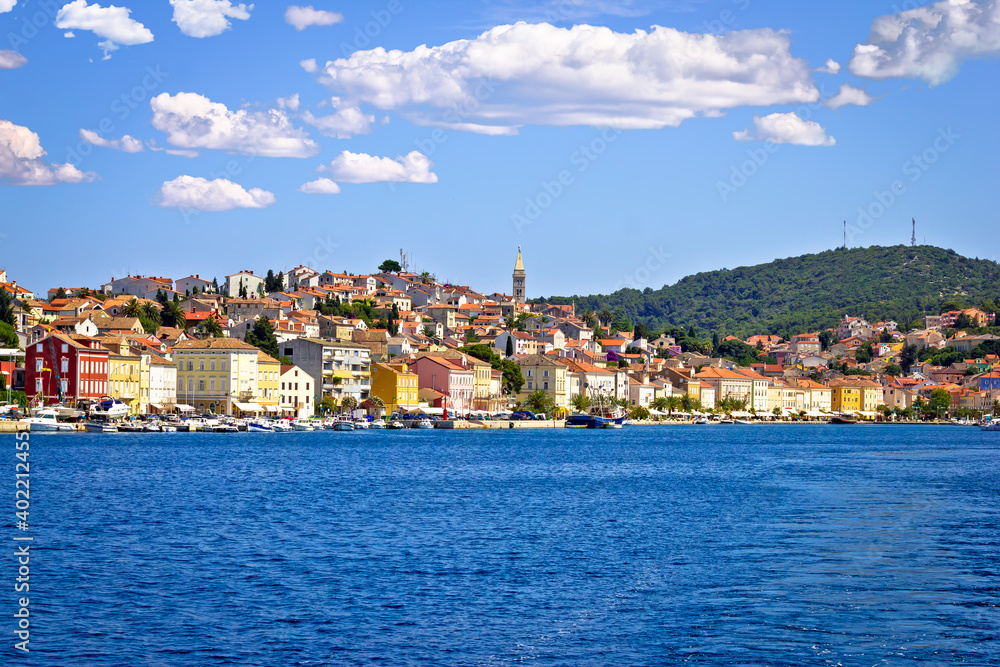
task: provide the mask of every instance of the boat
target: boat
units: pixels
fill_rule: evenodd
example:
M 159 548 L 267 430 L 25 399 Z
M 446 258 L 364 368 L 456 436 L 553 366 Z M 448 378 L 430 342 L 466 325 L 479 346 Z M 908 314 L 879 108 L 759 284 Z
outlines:
M 119 432 L 141 432 L 144 430 L 144 426 L 138 424 L 126 423 L 122 423 L 117 426 Z
M 845 414 L 838 414 L 831 417 L 830 424 L 839 424 L 848 425 L 857 423 L 857 419 L 851 415 Z
M 314 425 L 309 420 L 301 419 L 297 419 L 292 422 L 292 426 L 295 431 L 314 431 L 315 429 Z
M 352 431 L 356 429 L 355 424 L 350 421 L 346 420 L 337 420 L 333 426 L 333 430 L 338 431 Z
M 177 432 L 178 428 L 177 426 L 169 424 L 165 424 L 161 426 L 161 430 L 164 432 Z
M 406 427 L 405 423 L 401 420 L 397 419 L 393 419 L 387 424 L 387 428 L 395 430 L 401 429 L 405 429 Z
M 362 419 L 358 419 L 353 421 L 354 427 L 357 431 L 357 429 L 366 430 L 369 428 L 369 424 L 367 420 Z
M 732 419 L 723 419 L 718 423 L 722 424 L 726 424 L 731 425 L 735 424 L 735 421 Z
M 273 432 L 274 428 L 271 423 L 265 420 L 249 420 L 246 425 L 247 429 L 247 432 Z
M 370 423 L 369 428 L 374 430 L 385 429 L 386 425 L 384 421 L 380 420 L 376 420 Z
M 603 423 L 602 428 L 609 429 L 622 429 L 624 424 L 616 420 L 609 420 Z
M 117 433 L 118 431 L 117 427 L 111 424 L 104 422 L 85 422 L 84 427 L 85 431 L 89 433 Z
M 698 425 L 709 425 L 710 423 L 709 419 L 705 417 L 700 417 L 702 418 L 697 419 L 694 423 Z
M 154 423 L 148 423 L 143 427 L 143 431 L 148 432 L 160 432 L 161 428 L 158 424 Z
M 1000 418 L 993 419 L 989 419 L 980 424 L 981 431 L 1000 431 Z
M 414 423 L 414 428 L 421 429 L 433 429 L 434 427 L 433 422 L 428 419 L 420 419 Z
M 121 401 L 110 397 L 102 397 L 100 400 L 90 405 L 89 412 L 91 417 L 98 417 L 108 419 L 119 419 L 128 415 L 129 411 L 129 406 Z
M 56 410 L 50 409 L 41 409 L 34 416 L 20 421 L 20 423 L 28 423 L 30 432 L 50 432 L 73 431 L 77 430 L 73 426 L 58 422 L 58 414 Z
M 741 419 L 737 419 L 734 423 L 738 425 L 753 425 L 753 422 L 746 420 Z
M 294 429 L 287 420 L 283 419 L 277 419 L 269 423 L 271 427 L 274 432 L 290 432 Z
M 238 433 L 239 431 L 238 426 L 231 424 L 218 423 L 205 428 L 206 432 L 217 433 Z

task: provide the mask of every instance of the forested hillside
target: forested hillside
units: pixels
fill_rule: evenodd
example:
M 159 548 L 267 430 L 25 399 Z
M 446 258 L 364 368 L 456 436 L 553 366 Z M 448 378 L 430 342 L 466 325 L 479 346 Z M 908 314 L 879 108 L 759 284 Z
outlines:
M 610 295 L 554 297 L 537 301 L 556 304 L 576 303 L 578 314 L 589 310 L 606 317 L 612 313 L 617 322 L 643 323 L 653 330 L 693 326 L 699 331 L 744 336 L 756 333 L 787 335 L 836 325 L 845 314 L 864 316 L 871 321 L 894 320 L 902 325 L 922 319 L 925 314 L 938 314 L 944 306 L 984 307 L 995 313 L 1000 295 L 1000 265 L 992 261 L 966 258 L 952 251 L 930 246 L 896 246 L 836 250 L 779 260 L 763 265 L 695 274 L 658 290 L 623 289 Z

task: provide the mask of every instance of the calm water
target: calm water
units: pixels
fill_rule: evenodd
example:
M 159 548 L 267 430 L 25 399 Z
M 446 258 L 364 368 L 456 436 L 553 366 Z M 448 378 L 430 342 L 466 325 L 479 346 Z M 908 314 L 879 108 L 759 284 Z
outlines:
M 734 427 L 633 428 L 615 432 L 546 431 L 199 434 L 39 435 L 31 439 L 33 651 L 27 661 L 10 650 L 10 613 L 0 623 L 9 665 L 318 665 L 361 664 L 547 665 L 865 665 L 1000 664 L 1000 434 L 955 427 Z M 5 477 L 13 489 L 13 436 L 3 436 Z M 12 581 L 15 565 L 8 554 L 3 576 Z

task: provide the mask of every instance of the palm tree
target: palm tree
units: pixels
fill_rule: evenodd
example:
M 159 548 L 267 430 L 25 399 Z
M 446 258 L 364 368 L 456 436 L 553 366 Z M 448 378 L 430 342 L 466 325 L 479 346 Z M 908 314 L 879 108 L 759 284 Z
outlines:
M 591 405 L 592 401 L 586 394 L 578 394 L 572 398 L 572 404 L 578 413 L 585 413 Z
M 669 402 L 666 396 L 658 396 L 651 402 L 650 407 L 658 411 L 667 411 Z
M 203 332 L 211 337 L 216 338 L 222 337 L 223 332 L 220 324 L 214 317 L 210 317 L 203 322 L 199 327 Z
M 142 310 L 142 304 L 134 297 L 123 305 L 120 313 L 126 317 L 139 317 Z
M 152 302 L 146 301 L 148 302 L 143 303 L 140 309 L 140 315 L 157 324 L 161 324 L 161 316 L 160 309 Z
M 177 327 L 185 321 L 185 315 L 179 304 L 173 301 L 168 301 L 163 307 L 160 312 L 161 323 L 166 326 L 173 327 Z
M 683 400 L 681 396 L 676 395 L 672 395 L 667 398 L 667 410 L 669 415 L 671 416 L 675 410 L 680 410 L 683 406 Z
M 544 413 L 551 407 L 552 403 L 546 393 L 542 390 L 535 390 L 524 400 L 524 407 L 537 413 Z
M 604 306 L 597 314 L 598 319 L 601 324 L 605 325 L 609 324 L 613 321 L 615 316 L 613 312 L 608 308 Z

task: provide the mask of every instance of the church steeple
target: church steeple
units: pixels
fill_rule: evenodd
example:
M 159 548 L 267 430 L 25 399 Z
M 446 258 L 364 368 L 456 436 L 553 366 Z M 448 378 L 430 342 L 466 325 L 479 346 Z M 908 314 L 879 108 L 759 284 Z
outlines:
M 513 295 L 516 303 L 522 304 L 526 303 L 525 280 L 526 276 L 523 263 L 520 246 L 518 246 L 518 252 L 513 274 Z

